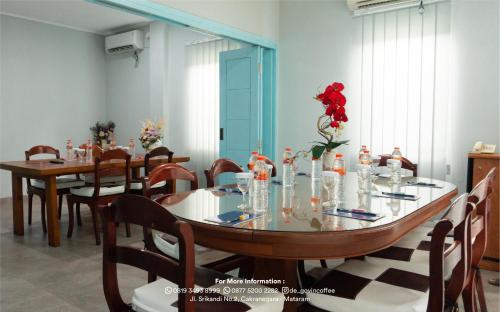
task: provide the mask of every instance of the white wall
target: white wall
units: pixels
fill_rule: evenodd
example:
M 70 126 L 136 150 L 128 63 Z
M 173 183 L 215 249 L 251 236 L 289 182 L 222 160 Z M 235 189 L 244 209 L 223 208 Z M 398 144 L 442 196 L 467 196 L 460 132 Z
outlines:
M 500 88 L 499 71 L 500 42 L 499 21 L 499 2 L 494 0 L 473 1 L 461 0 L 452 1 L 451 23 L 452 34 L 451 77 L 451 91 L 448 159 L 451 166 L 450 180 L 459 185 L 461 191 L 465 191 L 467 160 L 466 155 L 477 140 L 497 145 L 497 153 L 500 148 L 499 109 L 500 102 L 499 93 Z
M 1 142 L 0 161 L 24 159 L 24 151 L 30 147 L 39 144 L 50 145 L 59 148 L 63 154 L 66 139 L 71 138 L 75 144 L 85 142 L 91 135 L 89 128 L 96 120 L 104 119 L 106 112 L 106 79 L 103 40 L 102 36 L 72 30 L 41 23 L 0 15 L 1 41 L 0 54 L 1 74 L 0 91 L 1 113 Z M 0 174 L 0 197 L 10 196 L 10 173 L 2 170 Z
M 275 0 L 264 1 L 232 0 L 204 1 L 200 0 L 196 1 L 162 0 L 153 0 L 153 1 L 182 11 L 227 25 L 248 32 L 276 41 L 278 40 L 278 25 L 280 13 L 279 10 L 279 1 Z

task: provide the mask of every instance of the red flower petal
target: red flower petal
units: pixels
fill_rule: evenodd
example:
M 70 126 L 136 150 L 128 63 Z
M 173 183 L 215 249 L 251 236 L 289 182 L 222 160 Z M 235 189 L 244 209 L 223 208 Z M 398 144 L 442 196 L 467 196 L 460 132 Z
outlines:
M 333 105 L 329 105 L 326 110 L 325 113 L 326 115 L 331 116 L 335 111 L 335 106 Z
M 331 86 L 332 87 L 334 91 L 339 91 L 339 92 L 343 90 L 344 89 L 344 85 L 343 84 L 338 82 L 334 82 Z
M 334 128 L 338 128 L 340 124 L 338 124 L 340 123 L 336 121 L 332 121 L 330 125 L 330 126 Z

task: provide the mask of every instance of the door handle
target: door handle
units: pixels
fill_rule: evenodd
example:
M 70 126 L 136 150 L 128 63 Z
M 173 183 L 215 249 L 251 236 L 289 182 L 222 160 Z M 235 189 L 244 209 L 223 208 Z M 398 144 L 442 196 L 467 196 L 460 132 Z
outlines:
M 220 129 L 219 137 L 221 141 L 224 139 L 224 130 L 225 129 L 221 128 Z

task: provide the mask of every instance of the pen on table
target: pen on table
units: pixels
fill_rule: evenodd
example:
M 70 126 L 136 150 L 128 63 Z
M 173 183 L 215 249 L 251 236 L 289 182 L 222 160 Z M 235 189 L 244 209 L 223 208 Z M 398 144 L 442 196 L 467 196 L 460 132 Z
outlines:
M 402 197 L 415 198 L 415 195 L 402 193 L 383 192 L 381 193 L 384 195 L 391 196 Z
M 353 209 L 353 210 L 338 208 L 337 207 L 337 211 L 340 212 L 350 213 L 363 215 L 370 216 L 377 216 L 377 214 L 360 210 Z

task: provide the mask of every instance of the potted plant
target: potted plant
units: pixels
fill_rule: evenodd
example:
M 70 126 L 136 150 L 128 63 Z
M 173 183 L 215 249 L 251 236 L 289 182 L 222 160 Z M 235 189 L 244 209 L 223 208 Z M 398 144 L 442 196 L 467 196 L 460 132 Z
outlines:
M 106 149 L 107 145 L 110 143 L 113 138 L 114 134 L 115 124 L 113 121 L 108 121 L 107 123 L 103 122 L 96 122 L 95 126 L 91 127 L 90 130 L 92 130 L 94 143 L 104 149 Z

